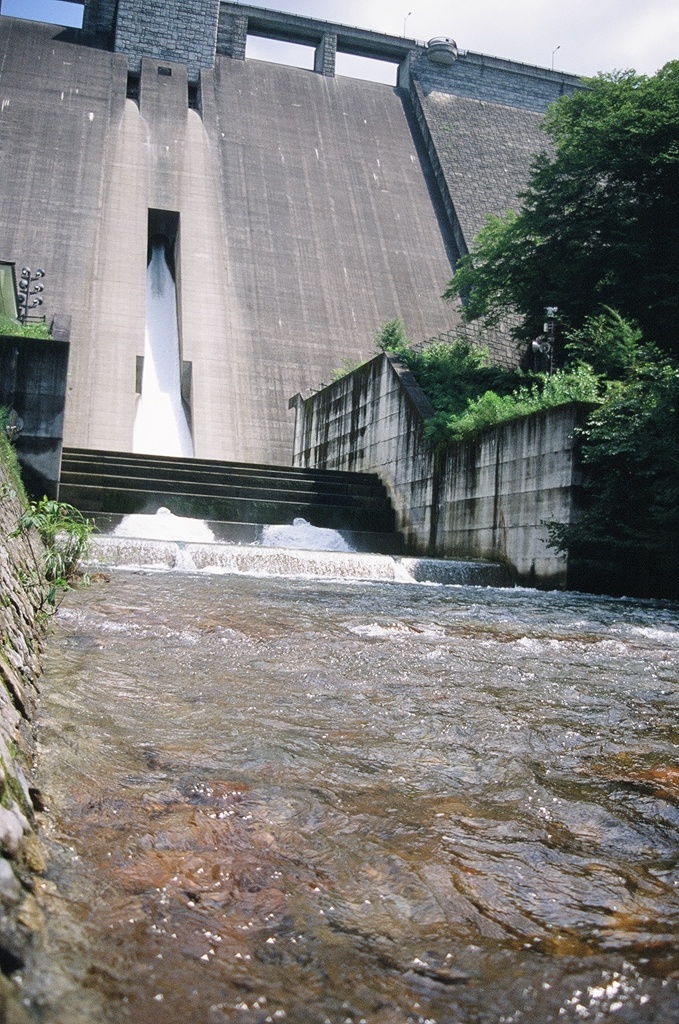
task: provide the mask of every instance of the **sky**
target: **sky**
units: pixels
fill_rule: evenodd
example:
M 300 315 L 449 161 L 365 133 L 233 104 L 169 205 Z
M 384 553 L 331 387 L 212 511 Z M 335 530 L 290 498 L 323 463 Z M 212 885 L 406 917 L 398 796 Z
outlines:
M 284 11 L 425 41 L 436 35 L 453 36 L 460 48 L 586 76 L 631 68 L 643 74 L 653 74 L 669 60 L 679 59 L 679 3 L 675 0 L 473 0 L 347 0 L 261 0 L 252 6 Z M 64 0 L 0 0 L 2 13 L 65 24 L 80 24 L 82 7 Z M 300 49 L 286 51 L 265 41 L 253 39 L 248 45 L 248 56 L 264 59 L 309 62 L 309 53 Z M 339 72 L 351 73 L 350 61 L 345 58 L 346 68 L 338 65 Z M 389 82 L 392 69 L 381 68 Z

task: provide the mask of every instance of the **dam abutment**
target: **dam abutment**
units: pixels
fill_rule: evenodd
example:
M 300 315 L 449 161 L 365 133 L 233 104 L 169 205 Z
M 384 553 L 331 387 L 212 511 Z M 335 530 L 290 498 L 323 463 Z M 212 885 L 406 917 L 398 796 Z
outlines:
M 471 438 L 436 450 L 426 441 L 425 422 L 434 412 L 411 372 L 393 355 L 384 353 L 305 400 L 299 394 L 290 401 L 296 415 L 294 465 L 334 470 L 347 469 L 376 473 L 384 483 L 394 506 L 398 528 L 410 552 L 434 557 L 487 559 L 505 563 L 518 583 L 548 589 L 569 586 L 568 557 L 550 547 L 547 522 L 570 524 L 578 515 L 582 475 L 574 434 L 592 407 L 582 403 L 573 403 L 536 413 L 482 431 Z

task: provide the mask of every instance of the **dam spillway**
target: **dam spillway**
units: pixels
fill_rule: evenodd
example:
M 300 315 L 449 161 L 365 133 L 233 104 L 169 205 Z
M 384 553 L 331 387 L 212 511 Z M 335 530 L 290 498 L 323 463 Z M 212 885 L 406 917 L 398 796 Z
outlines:
M 161 238 L 155 238 L 147 271 L 147 291 L 144 359 L 140 393 L 135 419 L 133 441 L 133 452 L 192 459 L 194 452 L 192 438 L 186 412 L 181 399 L 180 349 L 177 321 L 176 288 L 165 254 L 165 245 Z

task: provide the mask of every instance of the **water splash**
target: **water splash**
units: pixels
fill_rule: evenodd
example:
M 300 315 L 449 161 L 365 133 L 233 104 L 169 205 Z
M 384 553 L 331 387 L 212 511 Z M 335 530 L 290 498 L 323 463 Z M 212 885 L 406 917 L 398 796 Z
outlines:
M 181 399 L 179 345 L 175 284 L 166 259 L 164 244 L 158 243 L 153 246 L 152 255 L 147 271 L 147 305 L 143 376 L 133 435 L 133 452 L 139 453 L 192 458 L 194 454 L 193 443 L 186 415 Z
M 136 514 L 127 516 L 114 528 L 113 535 L 117 537 L 166 541 L 187 541 L 199 543 L 211 543 L 215 541 L 214 535 L 205 522 L 197 519 L 177 516 L 165 507 L 160 507 L 154 515 Z
M 511 584 L 506 570 L 501 564 L 476 561 L 455 561 L 395 556 L 354 551 L 337 531 L 314 527 L 302 518 L 295 519 L 292 525 L 263 525 L 260 539 L 250 544 L 219 543 L 205 521 L 177 516 L 166 508 L 159 508 L 155 515 L 136 514 L 125 517 L 110 535 L 96 536 L 91 543 L 90 564 L 94 566 L 147 568 L 206 573 L 352 581 L 367 581 L 505 587 Z
M 156 539 L 123 534 L 94 537 L 91 546 L 89 566 L 167 569 L 200 572 L 213 575 L 224 574 L 352 581 L 372 581 L 428 584 L 505 587 L 511 584 L 504 567 L 495 563 L 451 561 L 399 557 L 350 551 L 311 550 L 217 543 L 197 543 L 179 538 Z M 127 518 L 137 520 L 159 518 L 138 516 Z
M 338 531 L 330 529 L 316 527 L 300 517 L 294 519 L 292 525 L 266 525 L 262 532 L 261 544 L 266 547 L 287 548 L 302 550 L 318 550 L 348 552 L 355 550 L 346 541 Z

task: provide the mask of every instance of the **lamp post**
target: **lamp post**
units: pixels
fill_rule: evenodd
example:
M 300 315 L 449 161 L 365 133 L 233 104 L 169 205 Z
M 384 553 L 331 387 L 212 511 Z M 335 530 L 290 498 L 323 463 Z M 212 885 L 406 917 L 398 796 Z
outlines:
M 408 13 L 404 19 L 403 26 L 403 35 L 405 38 L 406 32 L 406 25 L 408 18 L 412 15 L 412 11 Z
M 540 356 L 547 356 L 547 371 L 550 376 L 553 370 L 554 345 L 556 325 L 556 315 L 558 311 L 558 307 L 554 306 L 545 307 L 546 320 L 544 324 L 544 338 L 533 340 L 531 347 L 536 359 Z
M 556 52 L 561 48 L 561 44 L 552 51 L 551 68 L 553 71 L 554 69 L 554 60 Z
M 19 292 L 17 299 L 19 320 L 25 325 L 30 317 L 29 310 L 43 305 L 43 300 L 39 293 L 43 292 L 44 286 L 38 281 L 45 276 L 45 271 L 41 269 L 32 272 L 30 267 L 24 266 L 22 270 L 18 288 Z

